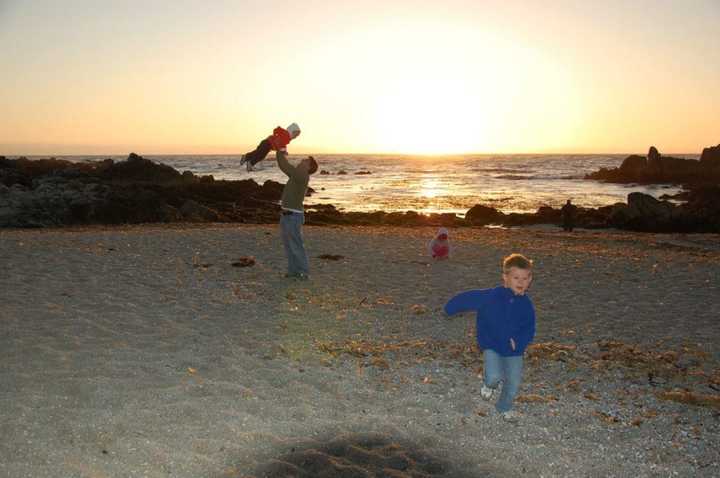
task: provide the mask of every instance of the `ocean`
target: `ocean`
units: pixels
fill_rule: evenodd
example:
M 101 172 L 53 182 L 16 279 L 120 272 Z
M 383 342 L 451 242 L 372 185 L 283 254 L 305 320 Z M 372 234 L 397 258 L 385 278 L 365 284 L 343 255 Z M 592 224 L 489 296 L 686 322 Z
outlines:
M 523 213 L 534 212 L 542 205 L 560 207 L 569 198 L 578 206 L 593 208 L 626 201 L 628 193 L 636 191 L 658 197 L 679 192 L 679 187 L 667 185 L 612 184 L 582 179 L 586 174 L 602 168 L 619 167 L 626 155 L 581 154 L 473 155 L 431 156 L 321 154 L 315 156 L 321 168 L 311 179 L 310 186 L 317 191 L 305 204 L 333 204 L 341 211 L 415 211 L 425 213 L 453 213 L 462 215 L 475 204 L 491 206 L 505 213 L 516 212 Z M 234 180 L 252 178 L 261 184 L 269 179 L 284 183 L 286 176 L 278 169 L 273 154 L 257 166 L 257 170 L 249 173 L 239 163 L 239 155 L 142 155 L 147 158 L 183 171 L 188 170 L 197 175 L 212 175 L 217 179 Z M 122 161 L 128 156 L 57 156 L 72 161 L 94 161 L 109 158 Z M 291 161 L 298 161 L 306 156 L 290 155 Z M 699 155 L 679 155 L 685 158 L 698 159 Z

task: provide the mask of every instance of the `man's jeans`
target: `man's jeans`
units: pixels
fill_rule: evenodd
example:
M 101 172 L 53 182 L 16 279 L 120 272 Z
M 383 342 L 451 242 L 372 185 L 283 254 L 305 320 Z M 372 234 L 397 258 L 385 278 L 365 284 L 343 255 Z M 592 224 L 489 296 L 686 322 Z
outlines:
M 514 399 L 518 392 L 522 378 L 523 364 L 523 355 L 504 357 L 489 349 L 484 349 L 484 382 L 486 386 L 493 389 L 497 388 L 500 381 L 503 381 L 502 391 L 496 405 L 497 412 L 502 412 L 509 411 L 512 407 Z
M 288 262 L 288 275 L 292 276 L 309 275 L 309 266 L 307 257 L 303 243 L 302 226 L 304 222 L 304 214 L 298 213 L 287 214 L 283 213 L 280 218 L 281 234 Z

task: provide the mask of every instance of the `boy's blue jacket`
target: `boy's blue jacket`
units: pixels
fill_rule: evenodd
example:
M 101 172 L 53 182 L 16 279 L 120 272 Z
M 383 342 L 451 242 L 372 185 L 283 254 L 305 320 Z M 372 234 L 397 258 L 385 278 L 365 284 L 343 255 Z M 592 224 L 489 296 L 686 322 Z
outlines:
M 535 331 L 535 314 L 532 302 L 527 295 L 516 296 L 509 288 L 500 286 L 492 289 L 472 290 L 459 293 L 448 301 L 444 308 L 445 312 L 449 315 L 472 310 L 477 310 L 476 329 L 478 345 L 483 349 L 490 349 L 502 356 L 521 356 L 534 337 Z M 516 349 L 512 350 L 510 342 L 511 337 L 516 342 Z

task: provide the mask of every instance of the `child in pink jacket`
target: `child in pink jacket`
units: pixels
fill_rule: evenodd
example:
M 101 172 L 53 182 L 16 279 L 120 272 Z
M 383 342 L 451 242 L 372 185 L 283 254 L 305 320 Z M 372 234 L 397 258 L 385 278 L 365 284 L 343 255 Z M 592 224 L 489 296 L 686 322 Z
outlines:
M 440 260 L 448 259 L 450 255 L 450 247 L 448 234 L 448 230 L 444 227 L 439 229 L 436 235 L 428 244 L 428 251 L 433 259 Z

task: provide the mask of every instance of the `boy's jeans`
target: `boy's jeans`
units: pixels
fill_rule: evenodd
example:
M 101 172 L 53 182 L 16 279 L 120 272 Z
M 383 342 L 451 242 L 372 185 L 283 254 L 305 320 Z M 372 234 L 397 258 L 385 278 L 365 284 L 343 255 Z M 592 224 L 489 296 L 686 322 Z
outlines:
M 303 245 L 302 226 L 304 222 L 304 214 L 298 213 L 291 213 L 289 214 L 283 213 L 280 220 L 281 234 L 288 262 L 288 275 L 292 276 L 309 275 L 309 266 L 307 256 Z
M 493 389 L 497 388 L 500 381 L 503 381 L 502 391 L 496 405 L 497 412 L 505 412 L 511 410 L 513 403 L 515 397 L 518 393 L 522 377 L 523 365 L 523 355 L 504 357 L 489 349 L 484 349 L 484 382 L 486 386 Z

